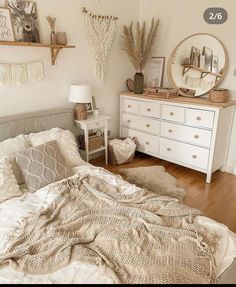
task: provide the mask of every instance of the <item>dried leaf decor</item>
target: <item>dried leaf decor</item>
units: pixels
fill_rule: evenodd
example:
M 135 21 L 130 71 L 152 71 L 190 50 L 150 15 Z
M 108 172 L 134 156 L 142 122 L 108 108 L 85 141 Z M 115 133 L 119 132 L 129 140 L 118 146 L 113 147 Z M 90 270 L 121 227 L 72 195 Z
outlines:
M 155 43 L 156 38 L 159 25 L 159 20 L 152 19 L 151 26 L 148 34 L 146 38 L 146 21 L 141 26 L 139 22 L 137 22 L 135 32 L 134 34 L 133 21 L 128 28 L 124 24 L 122 39 L 123 37 L 123 49 L 127 54 L 131 62 L 137 71 L 142 72 L 142 71 L 150 56 L 153 47 Z
M 55 32 L 56 18 L 51 16 L 47 16 L 46 18 L 50 26 L 52 32 Z

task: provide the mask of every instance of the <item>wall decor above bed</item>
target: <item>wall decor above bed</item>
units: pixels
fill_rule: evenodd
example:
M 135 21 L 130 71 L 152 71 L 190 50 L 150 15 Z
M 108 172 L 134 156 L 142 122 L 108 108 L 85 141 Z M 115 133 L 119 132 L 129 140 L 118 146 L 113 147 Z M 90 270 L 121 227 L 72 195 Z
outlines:
M 85 28 L 87 35 L 89 41 L 96 59 L 96 75 L 97 79 L 103 83 L 106 81 L 108 74 L 109 57 L 111 52 L 112 45 L 116 34 L 117 22 L 118 18 L 113 16 L 107 16 L 97 15 L 88 11 L 86 8 L 83 8 L 83 12 L 85 15 Z
M 22 85 L 26 83 L 28 81 L 39 81 L 43 79 L 44 78 L 44 74 L 43 63 L 39 61 L 40 62 L 34 62 L 26 64 L 0 64 L 0 85 Z

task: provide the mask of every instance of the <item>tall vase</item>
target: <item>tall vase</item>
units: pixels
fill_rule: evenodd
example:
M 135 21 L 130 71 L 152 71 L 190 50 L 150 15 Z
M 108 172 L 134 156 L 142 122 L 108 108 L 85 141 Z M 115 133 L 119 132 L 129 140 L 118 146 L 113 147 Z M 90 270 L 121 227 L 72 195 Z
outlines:
M 56 45 L 57 44 L 56 41 L 56 34 L 53 30 L 50 35 L 51 43 L 52 45 Z
M 134 93 L 137 94 L 143 94 L 144 90 L 144 76 L 142 72 L 137 72 L 134 77 Z

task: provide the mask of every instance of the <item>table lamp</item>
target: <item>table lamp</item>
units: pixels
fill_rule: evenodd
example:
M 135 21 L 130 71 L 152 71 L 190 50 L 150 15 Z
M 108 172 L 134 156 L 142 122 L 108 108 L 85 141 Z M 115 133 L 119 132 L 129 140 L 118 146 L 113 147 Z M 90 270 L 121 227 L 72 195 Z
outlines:
M 86 120 L 88 116 L 87 111 L 87 104 L 91 104 L 92 103 L 92 99 L 91 86 L 85 85 L 71 85 L 70 87 L 69 102 L 76 103 L 75 107 L 74 108 L 74 116 L 75 120 Z

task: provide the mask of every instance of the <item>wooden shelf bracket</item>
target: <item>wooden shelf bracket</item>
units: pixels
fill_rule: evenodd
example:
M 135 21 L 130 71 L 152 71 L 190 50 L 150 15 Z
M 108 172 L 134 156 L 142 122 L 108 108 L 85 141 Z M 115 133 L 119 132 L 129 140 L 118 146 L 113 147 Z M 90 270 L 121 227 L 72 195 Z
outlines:
M 56 60 L 58 56 L 60 51 L 62 48 L 58 48 L 52 47 L 51 50 L 51 64 L 54 65 L 56 64 Z

